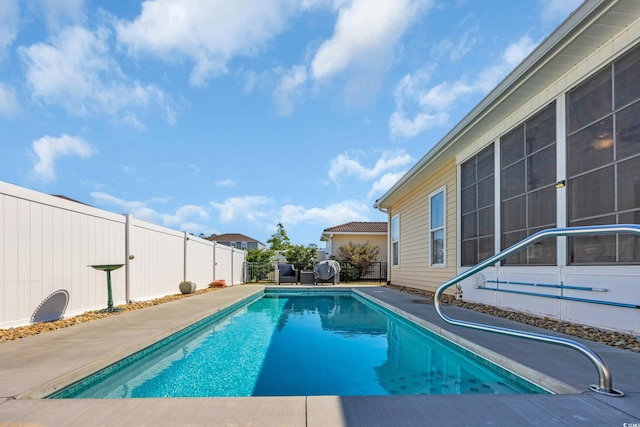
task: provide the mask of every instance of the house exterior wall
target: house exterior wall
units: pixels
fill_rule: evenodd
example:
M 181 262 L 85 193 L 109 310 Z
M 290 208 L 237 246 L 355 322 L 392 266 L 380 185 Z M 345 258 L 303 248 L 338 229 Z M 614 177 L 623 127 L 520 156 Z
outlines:
M 373 234 L 368 235 L 366 234 L 343 234 L 335 233 L 331 239 L 331 251 L 330 256 L 337 258 L 340 258 L 339 253 L 340 246 L 352 242 L 355 244 L 363 244 L 369 241 L 373 246 L 377 246 L 379 248 L 379 252 L 377 262 L 387 262 L 387 235 Z
M 248 250 L 253 249 L 262 249 L 266 247 L 258 242 L 250 241 L 217 241 L 217 243 L 223 245 L 236 248 L 237 249 L 244 249 Z
M 554 102 L 556 113 L 556 180 L 561 181 L 567 179 L 567 170 L 574 159 L 567 155 L 567 93 L 640 44 L 640 20 L 636 20 L 558 79 L 548 84 L 517 107 L 500 105 L 495 108 L 512 108 L 511 114 L 471 142 L 459 148 L 454 145 L 441 153 L 439 158 L 452 159 L 446 168 L 439 169 L 412 186 L 402 198 L 398 198 L 389 206 L 390 218 L 400 215 L 400 262 L 398 267 L 390 267 L 390 279 L 392 284 L 433 290 L 446 279 L 469 268 L 461 266 L 460 238 L 452 239 L 452 234 L 460 235 L 460 203 L 452 203 L 452 199 L 461 200 L 460 189 L 452 190 L 460 178 L 462 164 L 494 142 L 496 148 L 495 179 L 495 253 L 501 250 L 500 157 L 500 138 Z M 640 305 L 640 289 L 635 285 L 640 274 L 640 265 L 569 265 L 567 253 L 567 239 L 559 238 L 556 243 L 557 259 L 554 265 L 527 265 L 491 267 L 462 282 L 465 300 L 493 305 L 503 308 L 638 335 L 640 331 L 640 319 L 635 308 L 565 300 L 556 297 L 580 298 L 606 302 Z M 446 182 L 447 188 L 447 268 L 438 272 L 428 267 L 427 248 L 428 195 Z M 556 192 L 556 227 L 568 227 L 568 188 L 560 186 Z M 595 288 L 595 291 L 552 287 L 526 287 L 512 282 Z M 550 295 L 550 298 L 511 293 L 507 291 L 527 292 Z M 451 181 L 444 179 L 444 170 L 450 172 L 457 169 Z M 487 287 L 499 288 L 508 292 L 495 292 Z M 456 233 L 451 233 L 451 224 L 456 224 Z M 636 141 L 634 150 L 640 149 Z
M 509 291 L 527 291 L 555 296 L 559 295 L 572 298 L 579 298 L 618 303 L 628 303 L 640 305 L 640 290 L 635 284 L 640 273 L 640 265 L 623 265 L 589 266 L 567 265 L 567 240 L 560 237 L 557 241 L 557 266 L 502 266 L 487 268 L 482 274 L 483 279 L 491 281 L 537 283 L 603 289 L 599 292 L 570 289 L 536 288 L 532 291 L 520 285 L 498 284 L 499 288 Z M 636 22 L 584 60 L 561 78 L 547 87 L 463 152 L 457 156 L 457 164 L 461 164 L 474 154 L 532 116 L 549 103 L 555 101 L 557 106 L 557 150 L 558 156 L 557 181 L 565 179 L 565 167 L 573 160 L 567 156 L 566 119 L 566 93 L 614 61 L 640 42 L 640 20 Z M 504 308 L 597 327 L 634 334 L 640 333 L 640 320 L 636 309 L 542 297 L 517 295 L 512 293 L 477 289 L 478 278 L 472 277 L 463 282 L 464 298 L 471 301 L 494 305 Z M 567 227 L 567 206 L 568 200 L 567 187 L 557 189 L 557 227 Z M 500 230 L 500 214 L 499 193 L 496 191 L 496 230 Z M 497 287 L 494 283 L 488 282 L 485 287 Z M 495 246 L 499 249 L 499 235 Z M 460 272 L 464 271 L 466 267 L 460 267 Z
M 439 285 L 456 275 L 456 241 L 457 237 L 456 200 L 456 162 L 452 158 L 447 164 L 435 172 L 426 180 L 418 185 L 391 209 L 390 216 L 400 215 L 400 245 L 399 266 L 390 266 L 389 271 L 391 284 L 435 291 Z M 446 262 L 444 267 L 438 266 L 430 266 L 429 257 L 430 250 L 429 223 L 430 213 L 429 196 L 440 189 L 445 189 L 446 203 L 445 233 L 446 237 Z

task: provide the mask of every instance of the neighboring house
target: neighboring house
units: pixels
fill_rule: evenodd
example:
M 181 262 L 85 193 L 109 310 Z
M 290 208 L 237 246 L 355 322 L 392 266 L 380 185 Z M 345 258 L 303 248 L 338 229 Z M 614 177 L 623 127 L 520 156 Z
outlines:
M 545 228 L 640 222 L 640 1 L 587 0 L 417 163 L 414 167 L 373 205 L 389 215 L 389 279 L 392 284 L 434 290 L 446 280 L 532 234 Z M 627 235 L 548 239 L 463 282 L 465 299 L 516 309 L 565 320 L 635 333 L 640 333 L 640 318 L 632 306 L 640 304 L 640 288 L 636 286 L 640 270 L 640 238 Z M 629 304 L 620 306 L 572 301 L 565 297 Z
M 221 244 L 239 249 L 243 249 L 247 250 L 252 249 L 263 249 L 267 246 L 261 242 L 249 237 L 242 234 L 236 233 L 227 233 L 218 235 L 214 234 L 206 238 L 206 240 L 215 241 Z
M 373 246 L 377 246 L 379 249 L 378 261 L 383 262 L 387 261 L 387 222 L 350 222 L 344 224 L 328 228 L 323 231 L 320 240 L 326 242 L 326 253 L 328 257 L 334 257 L 339 258 L 339 247 L 352 241 L 355 244 L 361 244 L 369 241 Z

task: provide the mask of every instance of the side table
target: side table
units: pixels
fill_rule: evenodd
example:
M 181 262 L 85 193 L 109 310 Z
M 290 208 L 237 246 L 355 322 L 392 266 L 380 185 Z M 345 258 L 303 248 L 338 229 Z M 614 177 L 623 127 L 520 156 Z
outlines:
M 300 284 L 303 285 L 311 285 L 315 284 L 315 272 L 313 271 L 308 271 L 302 270 L 304 271 L 300 271 Z

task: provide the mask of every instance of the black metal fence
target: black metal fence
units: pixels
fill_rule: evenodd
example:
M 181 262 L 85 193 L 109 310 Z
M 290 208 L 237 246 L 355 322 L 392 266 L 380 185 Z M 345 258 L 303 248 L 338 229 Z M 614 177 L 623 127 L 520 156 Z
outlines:
M 275 263 L 247 262 L 245 261 L 243 271 L 243 283 L 266 283 L 275 281 Z
M 386 282 L 387 278 L 387 262 L 376 262 L 363 269 L 359 269 L 351 264 L 339 261 L 341 266 L 340 279 L 341 283 L 358 282 Z M 244 262 L 244 275 L 243 279 L 244 283 L 271 283 L 275 281 L 275 263 Z M 300 271 L 308 269 L 311 271 L 312 267 L 305 264 L 294 263 L 294 267 Z

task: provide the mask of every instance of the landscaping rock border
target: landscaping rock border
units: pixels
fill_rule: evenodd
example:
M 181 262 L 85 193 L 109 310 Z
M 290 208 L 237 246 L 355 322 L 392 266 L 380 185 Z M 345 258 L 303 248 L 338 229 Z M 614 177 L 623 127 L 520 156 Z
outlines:
M 609 331 L 588 326 L 550 319 L 502 309 L 488 305 L 458 300 L 448 295 L 443 295 L 442 301 L 447 304 L 454 304 L 458 306 L 498 317 L 504 318 L 600 343 L 640 353 L 640 338 L 627 334 Z M 118 306 L 121 312 L 104 313 L 97 311 L 92 311 L 76 316 L 61 320 L 5 329 L 0 329 L 0 343 L 24 338 L 46 332 L 59 329 L 94 320 L 117 315 L 122 312 L 131 311 L 170 302 L 175 300 L 218 290 L 220 288 L 205 288 L 190 294 L 174 294 L 148 301 L 134 302 Z M 423 297 L 429 299 L 433 299 L 434 292 L 396 285 L 388 284 L 387 287 L 398 291 Z
M 442 302 L 448 304 L 454 304 L 458 306 L 498 317 L 504 318 L 577 337 L 603 344 L 640 353 L 640 337 L 635 337 L 632 335 L 595 328 L 590 326 L 575 324 L 568 322 L 555 320 L 544 317 L 538 317 L 531 315 L 502 309 L 488 305 L 468 302 L 463 300 L 457 300 L 453 297 L 448 295 L 443 295 Z M 402 292 L 420 296 L 429 299 L 433 299 L 435 292 L 402 286 L 389 284 L 387 287 Z
M 136 310 L 161 304 L 188 297 L 218 290 L 215 288 L 206 288 L 201 290 L 197 290 L 190 294 L 174 294 L 148 301 L 134 302 L 117 306 L 120 312 L 108 312 L 92 311 L 68 318 L 56 321 L 46 322 L 6 329 L 0 329 L 0 343 L 24 338 L 45 332 L 60 329 L 94 320 L 117 315 L 123 312 Z

